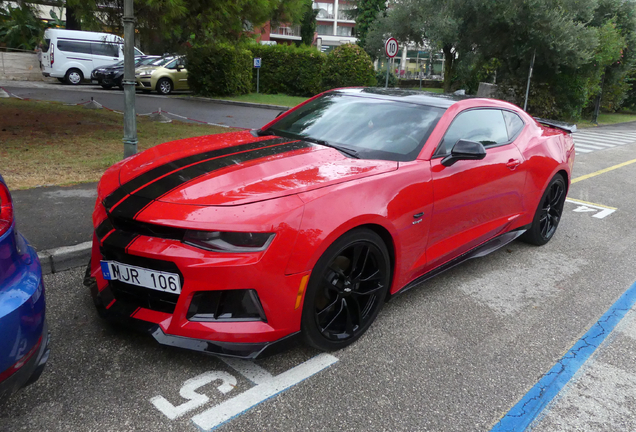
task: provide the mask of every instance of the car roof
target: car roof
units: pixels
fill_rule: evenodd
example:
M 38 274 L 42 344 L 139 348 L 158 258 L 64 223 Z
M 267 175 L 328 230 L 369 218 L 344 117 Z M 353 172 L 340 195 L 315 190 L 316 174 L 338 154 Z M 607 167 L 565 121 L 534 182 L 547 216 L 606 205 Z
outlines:
M 469 97 L 456 95 L 440 94 L 424 91 L 401 89 L 396 89 L 374 88 L 346 88 L 333 90 L 338 93 L 355 96 L 389 100 L 443 108 L 448 108 L 458 102 L 469 98 Z

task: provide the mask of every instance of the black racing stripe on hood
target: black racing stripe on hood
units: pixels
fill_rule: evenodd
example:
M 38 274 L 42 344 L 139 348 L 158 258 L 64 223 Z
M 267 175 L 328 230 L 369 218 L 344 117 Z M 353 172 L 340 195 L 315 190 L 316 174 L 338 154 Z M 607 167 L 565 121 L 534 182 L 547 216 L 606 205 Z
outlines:
M 154 168 L 134 178 L 123 184 L 105 198 L 103 202 L 106 208 L 109 209 L 128 195 L 134 191 L 154 181 L 163 176 L 192 164 L 199 163 L 205 160 L 240 152 L 253 150 L 264 147 L 286 143 L 290 141 L 288 138 L 276 138 L 272 139 L 264 140 L 199 153 L 175 160 Z
M 281 145 L 263 148 L 247 152 L 233 154 L 223 157 L 204 161 L 198 164 L 189 166 L 166 176 L 140 189 L 133 195 L 129 196 L 111 211 L 111 216 L 132 219 L 141 211 L 153 201 L 190 181 L 199 177 L 232 165 L 244 163 L 248 161 L 276 155 L 311 147 L 314 145 L 303 141 L 297 141 Z

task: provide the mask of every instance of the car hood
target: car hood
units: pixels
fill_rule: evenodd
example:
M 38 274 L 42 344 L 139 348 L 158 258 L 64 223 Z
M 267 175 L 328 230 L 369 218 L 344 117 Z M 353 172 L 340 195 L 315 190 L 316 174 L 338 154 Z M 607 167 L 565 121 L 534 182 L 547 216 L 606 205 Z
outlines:
M 246 131 L 187 139 L 161 145 L 140 154 L 123 164 L 119 171 L 120 195 L 123 191 L 139 198 L 179 204 L 214 206 L 240 205 L 277 198 L 396 170 L 398 166 L 397 162 L 391 161 L 356 159 L 345 156 L 335 149 L 307 142 L 272 136 L 256 138 Z
M 137 74 L 144 71 L 153 71 L 158 69 L 162 67 L 160 66 L 140 66 L 142 67 L 138 67 L 135 69 L 135 73 Z

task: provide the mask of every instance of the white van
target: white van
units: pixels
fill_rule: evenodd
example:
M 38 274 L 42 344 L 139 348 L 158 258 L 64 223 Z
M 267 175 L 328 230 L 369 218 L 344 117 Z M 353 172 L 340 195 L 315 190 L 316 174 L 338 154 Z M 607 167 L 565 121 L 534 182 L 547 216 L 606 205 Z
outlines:
M 42 57 L 43 75 L 47 77 L 54 77 L 63 82 L 74 85 L 80 84 L 83 79 L 90 79 L 92 70 L 96 68 L 113 64 L 123 59 L 123 39 L 115 34 L 59 29 L 46 29 L 44 35 L 44 41 Z M 144 54 L 135 47 L 135 56 Z

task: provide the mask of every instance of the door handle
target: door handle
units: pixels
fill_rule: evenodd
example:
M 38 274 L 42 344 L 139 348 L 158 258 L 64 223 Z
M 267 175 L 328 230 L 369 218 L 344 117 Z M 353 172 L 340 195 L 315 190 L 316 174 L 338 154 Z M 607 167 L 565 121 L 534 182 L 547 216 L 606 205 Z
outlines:
M 506 164 L 506 165 L 509 169 L 513 170 L 520 165 L 520 161 L 516 159 L 510 159 Z

